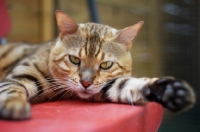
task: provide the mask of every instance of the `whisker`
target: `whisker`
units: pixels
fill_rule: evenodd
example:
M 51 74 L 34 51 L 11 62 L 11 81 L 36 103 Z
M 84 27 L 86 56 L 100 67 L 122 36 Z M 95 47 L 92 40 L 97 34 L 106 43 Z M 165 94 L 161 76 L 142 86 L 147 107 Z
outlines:
M 63 81 L 67 81 L 65 79 L 61 79 L 57 78 L 58 79 L 44 78 L 46 79 L 39 80 L 35 83 L 39 85 L 42 84 L 53 84 L 57 82 L 55 81 L 61 81 L 59 80 Z M 48 82 L 51 81 L 53 82 Z
M 38 93 L 47 89 L 55 88 L 56 86 L 57 89 L 67 87 L 65 86 L 67 85 L 60 84 L 48 83 L 49 86 L 46 88 L 42 88 L 44 89 L 39 90 L 31 96 L 29 98 L 36 95 Z M 38 88 L 40 85 L 37 85 Z M 56 90 L 56 89 L 52 89 L 52 90 Z M 52 79 L 51 78 L 51 80 L 52 80 Z
M 57 92 L 50 98 L 49 99 L 47 102 L 48 102 L 53 98 L 59 94 L 67 90 L 63 89 L 61 90 L 58 92 Z
M 33 100 L 33 101 L 39 97 L 40 97 L 45 94 L 49 93 L 56 90 L 61 89 L 53 86 L 50 88 L 49 87 L 45 89 L 48 89 L 46 90 L 41 94 L 37 96 L 36 95 L 41 91 L 38 91 L 31 96 L 30 98 L 34 98 L 32 97 L 36 96 Z
M 44 76 L 45 77 L 51 74 L 56 68 L 55 66 L 51 71 Z
M 60 101 L 69 91 L 70 90 L 66 90 L 66 92 L 56 101 Z
M 60 85 L 64 87 L 60 87 L 52 86 L 45 89 L 48 89 L 41 94 L 37 96 L 33 99 L 33 101 L 39 97 L 40 97 L 45 94 L 49 93 L 53 91 L 61 89 L 62 91 L 62 89 L 65 90 L 69 90 L 69 88 L 63 85 Z M 34 96 L 39 92 L 37 91 Z
M 41 86 L 45 87 L 43 86 L 47 86 L 47 87 L 37 91 L 32 95 L 28 98 L 31 99 L 33 101 L 40 97 L 53 91 L 55 91 L 61 89 L 61 90 L 55 93 L 48 101 L 49 101 L 60 93 L 66 91 L 64 90 L 68 91 L 65 93 L 66 95 L 68 93 L 69 89 L 69 86 L 67 86 L 64 84 L 61 83 L 64 82 L 68 82 L 73 83 L 73 81 L 69 78 L 63 78 L 65 79 L 57 78 L 43 78 L 45 79 L 41 79 L 36 82 L 37 85 L 38 83 L 37 87 Z M 36 95 L 42 91 L 44 91 L 44 92 L 38 95 Z M 64 95 L 63 93 L 63 95 L 58 99 L 60 100 Z M 52 72 L 53 72 L 54 69 L 53 69 L 49 74 Z M 44 77 L 48 76 L 48 74 L 44 76 Z M 58 83 L 56 82 L 61 81 Z
M 48 89 L 49 90 L 57 90 L 53 88 L 55 88 L 55 87 L 59 89 L 59 87 L 52 85 L 48 86 L 47 88 L 43 88 L 43 89 L 37 91 L 32 95 L 30 97 L 34 96 L 39 93 L 39 92 L 44 91 Z

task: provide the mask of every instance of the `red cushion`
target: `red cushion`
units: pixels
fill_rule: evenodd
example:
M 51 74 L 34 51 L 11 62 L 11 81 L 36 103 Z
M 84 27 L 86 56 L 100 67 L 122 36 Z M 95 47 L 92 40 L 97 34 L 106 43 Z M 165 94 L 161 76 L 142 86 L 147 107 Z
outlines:
M 0 0 L 0 39 L 5 36 L 7 35 L 11 28 L 11 24 L 10 20 L 6 6 L 5 0 Z
M 157 131 L 161 122 L 163 113 L 163 107 L 156 103 L 149 103 L 143 106 L 134 106 L 122 104 L 108 103 L 93 103 L 89 102 L 72 100 L 67 100 L 69 101 L 53 102 L 38 104 L 32 106 L 32 115 L 31 119 L 23 121 L 6 121 L 0 120 L 0 131 L 3 132 L 23 132 L 21 131 L 28 132 L 76 132 L 78 131 L 95 132 L 153 132 Z

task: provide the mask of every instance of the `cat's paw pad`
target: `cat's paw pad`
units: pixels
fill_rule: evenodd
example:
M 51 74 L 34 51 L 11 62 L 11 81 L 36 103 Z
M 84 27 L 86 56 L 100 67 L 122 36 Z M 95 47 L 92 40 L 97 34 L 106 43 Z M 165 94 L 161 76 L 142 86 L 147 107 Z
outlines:
M 160 103 L 165 107 L 170 110 L 176 112 L 178 112 L 186 110 L 194 105 L 195 101 L 195 97 L 194 93 L 192 89 L 186 82 L 172 78 L 162 78 L 155 82 L 155 83 L 151 89 L 150 92 L 152 96 L 153 94 L 155 101 L 156 101 Z
M 4 101 L 5 102 L 0 102 L 0 118 L 5 119 L 22 120 L 30 118 L 30 104 L 26 101 L 22 100 L 24 99 L 16 98 L 11 98 Z

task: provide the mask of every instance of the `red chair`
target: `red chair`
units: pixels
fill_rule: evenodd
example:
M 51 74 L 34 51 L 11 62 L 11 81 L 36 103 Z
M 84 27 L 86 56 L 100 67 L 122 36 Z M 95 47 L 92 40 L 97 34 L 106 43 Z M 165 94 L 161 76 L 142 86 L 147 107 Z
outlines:
M 0 40 L 7 35 L 11 28 L 11 22 L 7 11 L 6 4 L 4 0 L 0 0 Z M 1 41 L 0 43 L 1 45 Z
M 32 108 L 32 115 L 31 119 L 23 121 L 10 121 L 0 120 L 0 131 L 3 132 L 64 132 L 155 132 L 157 131 L 162 120 L 163 110 L 162 106 L 156 103 L 148 103 L 142 106 L 135 106 L 123 104 L 107 103 L 95 103 L 82 101 L 72 100 L 65 100 L 67 101 L 55 102 L 51 102 L 33 105 Z

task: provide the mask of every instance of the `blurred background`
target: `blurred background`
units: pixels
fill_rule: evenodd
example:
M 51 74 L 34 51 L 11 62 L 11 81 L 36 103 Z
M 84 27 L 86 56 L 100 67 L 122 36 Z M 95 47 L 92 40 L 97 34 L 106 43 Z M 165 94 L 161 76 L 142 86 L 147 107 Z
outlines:
M 133 63 L 133 75 L 137 77 L 149 77 L 172 76 L 186 80 L 194 87 L 197 98 L 197 103 L 191 111 L 176 115 L 166 111 L 163 121 L 158 132 L 200 132 L 200 79 L 199 81 L 200 73 L 200 16 L 200 0 L 136 0 L 95 0 L 97 1 L 89 0 L 6 0 L 6 5 L 11 21 L 12 27 L 9 33 L 5 36 L 8 41 L 21 41 L 33 43 L 37 43 L 51 40 L 58 35 L 58 30 L 55 22 L 55 18 L 54 14 L 55 10 L 59 9 L 65 12 L 78 23 L 81 23 L 94 21 L 109 25 L 116 28 L 121 29 L 134 24 L 141 20 L 145 22 L 145 23 L 138 36 L 133 43 L 132 53 Z

